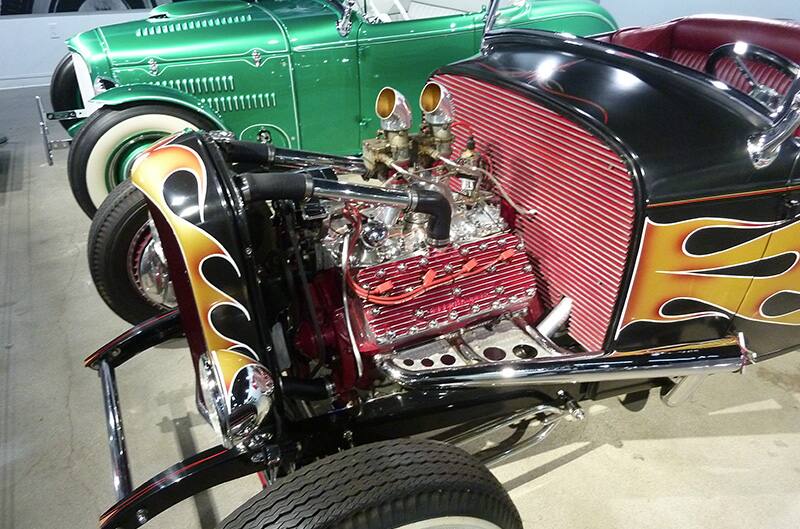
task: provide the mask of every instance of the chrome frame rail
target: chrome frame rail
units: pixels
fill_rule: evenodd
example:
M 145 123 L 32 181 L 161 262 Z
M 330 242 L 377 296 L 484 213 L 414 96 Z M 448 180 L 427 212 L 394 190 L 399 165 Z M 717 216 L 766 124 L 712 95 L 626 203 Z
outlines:
M 493 448 L 485 449 L 475 455 L 484 465 L 493 465 L 498 464 L 510 458 L 521 451 L 543 442 L 550 434 L 561 420 L 569 418 L 582 422 L 587 416 L 576 400 L 564 391 L 560 390 L 556 399 L 551 403 L 540 404 L 532 408 L 522 410 L 503 417 L 499 417 L 482 425 L 472 428 L 446 440 L 446 442 L 463 447 L 477 439 L 497 432 L 518 423 L 527 422 L 536 422 L 541 426 L 538 430 L 528 437 L 509 447 L 496 452 Z

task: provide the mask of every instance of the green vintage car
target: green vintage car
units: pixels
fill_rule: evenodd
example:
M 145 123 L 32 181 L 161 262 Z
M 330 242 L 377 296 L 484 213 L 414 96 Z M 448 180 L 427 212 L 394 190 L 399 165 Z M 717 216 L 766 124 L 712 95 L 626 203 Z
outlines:
M 67 40 L 70 53 L 54 72 L 50 99 L 55 111 L 79 111 L 59 114 L 63 123 L 73 137 L 67 169 L 74 196 L 86 214 L 92 216 L 110 189 L 125 179 L 136 155 L 158 138 L 186 127 L 230 130 L 242 139 L 271 142 L 279 146 L 342 154 L 357 154 L 362 140 L 374 136 L 377 125 L 373 110 L 374 96 L 385 85 L 409 94 L 418 94 L 429 74 L 438 67 L 475 53 L 480 45 L 487 10 L 480 2 L 385 0 L 339 2 L 335 0 L 192 0 L 155 7 L 144 20 L 99 27 Z M 615 30 L 614 18 L 592 0 L 516 0 L 501 2 L 495 27 L 536 28 L 586 35 Z

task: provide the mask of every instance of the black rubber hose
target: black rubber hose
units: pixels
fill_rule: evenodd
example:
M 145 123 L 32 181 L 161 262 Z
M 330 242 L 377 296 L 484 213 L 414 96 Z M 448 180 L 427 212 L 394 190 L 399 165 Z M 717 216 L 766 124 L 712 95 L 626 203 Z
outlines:
M 240 188 L 245 202 L 260 202 L 272 200 L 290 200 L 301 201 L 309 196 L 309 187 L 311 180 L 308 174 L 304 172 L 275 172 L 271 173 L 261 173 L 257 174 L 245 173 L 239 176 L 241 181 Z
M 226 140 L 224 141 L 219 141 L 218 144 L 225 154 L 226 159 L 230 162 L 255 164 L 268 168 L 272 166 L 274 162 L 276 149 L 273 145 L 255 142 L 250 142 L 235 140 Z
M 451 205 L 444 195 L 436 191 L 421 189 L 416 190 L 418 196 L 415 211 L 421 213 L 430 215 L 430 219 L 427 225 L 427 236 L 431 245 L 438 246 L 448 244 L 450 240 L 451 219 L 452 215 Z
M 233 163 L 247 163 L 256 164 L 268 169 L 274 166 L 305 167 L 313 167 L 328 166 L 341 171 L 348 171 L 360 174 L 365 172 L 363 161 L 357 157 L 339 156 L 299 150 L 277 147 L 271 144 L 244 141 L 229 139 L 225 139 L 217 142 L 225 154 L 226 160 Z
M 308 400 L 323 400 L 332 397 L 332 391 L 325 379 L 318 379 L 306 380 L 290 377 L 281 377 L 280 382 L 284 393 L 287 397 Z

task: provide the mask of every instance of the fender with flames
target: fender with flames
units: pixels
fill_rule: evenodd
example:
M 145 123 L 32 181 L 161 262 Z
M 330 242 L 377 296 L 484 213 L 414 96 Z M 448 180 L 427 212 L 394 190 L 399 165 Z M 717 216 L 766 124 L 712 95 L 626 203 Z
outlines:
M 226 178 L 210 178 L 209 174 L 228 173 L 218 153 L 211 151 L 198 135 L 176 134 L 152 146 L 134 165 L 131 178 L 134 185 L 144 193 L 167 260 L 183 325 L 198 374 L 205 407 L 213 426 L 228 444 L 243 440 L 263 421 L 271 405 L 273 382 L 262 355 L 268 342 L 261 331 L 259 317 L 262 304 L 254 299 L 260 291 L 247 287 L 253 279 L 252 264 L 247 255 L 247 227 L 238 221 L 234 208 L 236 188 L 226 187 Z

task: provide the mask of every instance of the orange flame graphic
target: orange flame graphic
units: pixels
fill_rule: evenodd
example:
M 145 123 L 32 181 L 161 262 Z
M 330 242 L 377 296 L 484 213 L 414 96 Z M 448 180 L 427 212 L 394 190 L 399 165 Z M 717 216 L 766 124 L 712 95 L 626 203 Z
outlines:
M 700 218 L 662 225 L 647 219 L 633 281 L 618 333 L 626 326 L 641 321 L 662 322 L 686 320 L 714 314 L 726 316 L 734 314 L 747 319 L 786 325 L 800 325 L 800 310 L 777 315 L 766 315 L 763 309 L 765 302 L 777 294 L 791 292 L 790 287 L 800 285 L 800 268 L 798 264 L 800 240 L 800 223 L 753 222 L 733 219 L 713 218 Z M 701 255 L 694 254 L 687 250 L 686 244 L 691 235 L 708 228 L 725 228 L 760 231 L 744 243 L 715 252 Z M 789 268 L 775 275 L 760 277 L 736 274 L 730 267 L 752 264 L 764 259 L 792 253 L 795 261 Z M 668 302 L 691 299 L 712 307 L 705 311 L 678 315 L 665 314 L 663 309 Z
M 203 274 L 202 267 L 207 259 L 222 258 L 231 265 L 240 278 L 241 273 L 225 248 L 207 232 L 176 214 L 166 201 L 163 192 L 164 184 L 171 175 L 180 170 L 190 172 L 197 180 L 199 204 L 180 204 L 181 208 L 199 208 L 199 215 L 202 220 L 207 184 L 207 176 L 205 166 L 196 152 L 183 146 L 163 141 L 154 145 L 135 162 L 131 174 L 131 180 L 161 212 L 174 232 L 183 256 L 200 319 L 205 341 L 210 351 L 230 349 L 245 350 L 255 359 L 257 355 L 249 346 L 225 336 L 214 327 L 211 316 L 215 309 L 224 305 L 233 306 L 245 314 L 249 321 L 250 316 L 240 303 L 214 286 Z

